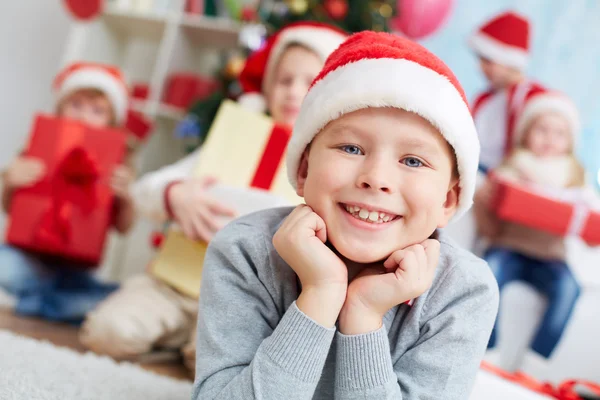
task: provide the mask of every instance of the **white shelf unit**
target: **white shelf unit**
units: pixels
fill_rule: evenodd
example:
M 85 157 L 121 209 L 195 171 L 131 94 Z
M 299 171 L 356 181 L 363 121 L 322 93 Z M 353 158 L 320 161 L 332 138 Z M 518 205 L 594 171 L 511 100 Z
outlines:
M 121 7 L 114 1 L 107 2 L 101 16 L 89 23 L 75 23 L 70 33 L 62 64 L 80 60 L 114 64 L 121 68 L 130 83 L 147 83 L 151 92 L 146 100 L 132 100 L 132 107 L 154 121 L 155 129 L 147 142 L 137 156 L 136 168 L 138 176 L 176 161 L 184 155 L 181 145 L 172 135 L 174 128 L 184 115 L 184 110 L 162 103 L 163 92 L 170 75 L 176 72 L 190 72 L 208 75 L 213 73 L 219 66 L 224 51 L 237 47 L 241 23 L 225 18 L 185 14 L 185 0 L 161 0 L 167 6 L 159 10 L 140 11 Z M 160 227 L 140 217 L 136 225 L 126 237 L 111 236 L 101 272 L 106 278 L 121 280 L 133 274 L 143 271 L 153 254 L 150 244 L 150 233 Z

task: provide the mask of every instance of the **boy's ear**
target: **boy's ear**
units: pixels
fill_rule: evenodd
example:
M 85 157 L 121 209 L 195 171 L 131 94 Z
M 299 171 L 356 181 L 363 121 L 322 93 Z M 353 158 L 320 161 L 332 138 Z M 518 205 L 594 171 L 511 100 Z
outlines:
M 446 226 L 449 222 L 456 212 L 458 205 L 460 194 L 459 179 L 453 179 L 449 187 L 446 197 L 445 201 L 442 206 L 443 208 L 441 217 L 438 223 L 438 228 L 442 228 Z
M 297 175 L 297 187 L 296 192 L 299 197 L 304 197 L 304 188 L 306 181 L 308 173 L 308 163 L 309 147 L 307 147 L 303 153 L 301 159 Z

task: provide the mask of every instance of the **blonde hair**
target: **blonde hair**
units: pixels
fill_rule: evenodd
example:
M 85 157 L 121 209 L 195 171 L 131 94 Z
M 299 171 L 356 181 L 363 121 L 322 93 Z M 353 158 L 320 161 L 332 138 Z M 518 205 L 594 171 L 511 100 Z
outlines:
M 76 95 L 80 95 L 87 98 L 92 99 L 105 99 L 109 103 L 110 107 L 110 118 L 109 127 L 117 127 L 117 122 L 116 117 L 113 105 L 110 101 L 107 95 L 102 90 L 95 88 L 89 88 L 83 88 L 77 89 L 69 93 L 61 98 L 58 102 L 56 106 L 55 112 L 58 116 L 62 115 L 62 109 L 66 101 L 70 98 Z

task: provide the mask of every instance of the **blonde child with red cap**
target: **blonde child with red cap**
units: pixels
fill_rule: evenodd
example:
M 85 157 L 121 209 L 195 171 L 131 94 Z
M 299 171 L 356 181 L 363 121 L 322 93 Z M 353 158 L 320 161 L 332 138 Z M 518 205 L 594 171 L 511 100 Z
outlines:
M 210 244 L 204 264 L 198 322 L 196 377 L 192 399 L 279 399 L 468 399 L 499 306 L 497 286 L 485 263 L 436 230 L 464 214 L 471 206 L 478 164 L 479 142 L 464 92 L 448 66 L 417 43 L 396 36 L 366 31 L 352 36 L 331 55 L 304 100 L 288 147 L 287 168 L 290 182 L 307 204 L 296 207 L 265 210 L 237 220 L 220 231 Z
M 580 287 L 566 262 L 566 246 L 564 237 L 514 223 L 499 220 L 492 209 L 493 181 L 487 181 L 477 192 L 475 200 L 475 213 L 478 229 L 490 242 L 484 257 L 492 269 L 501 290 L 511 281 L 525 281 L 548 298 L 548 306 L 531 344 L 531 350 L 524 355 L 522 370 L 543 380 L 548 371 L 548 362 L 560 340 L 571 316 L 581 291 Z M 494 170 L 494 175 L 505 180 L 553 195 L 563 195 L 569 190 L 591 206 L 597 201 L 594 193 L 586 188 L 585 171 L 573 152 L 580 127 L 578 111 L 573 102 L 565 95 L 550 91 L 540 90 L 531 93 L 526 99 L 524 107 L 515 123 L 515 149 L 500 167 Z M 498 328 L 494 327 L 489 344 L 488 361 L 502 367 L 501 356 L 495 348 Z
M 116 293 L 89 315 L 82 329 L 80 337 L 82 343 L 92 350 L 118 358 L 126 358 L 139 356 L 158 348 L 182 351 L 186 366 L 193 371 L 195 364 L 195 334 L 198 300 L 182 293 L 150 275 L 146 274 L 131 279 Z M 328 56 L 346 37 L 345 33 L 329 25 L 309 22 L 290 24 L 271 37 L 262 49 L 250 56 L 240 78 L 245 93 L 239 100 L 243 105 L 258 112 L 269 112 L 274 121 L 280 124 L 292 125 L 297 117 L 303 97 Z M 223 217 L 232 217 L 237 211 L 221 203 L 207 192 L 214 182 L 208 178 L 192 178 L 192 172 L 201 154 L 201 148 L 180 161 L 144 176 L 134 185 L 134 194 L 138 207 L 142 213 L 158 221 L 172 220 L 178 224 L 188 238 L 209 241 L 221 227 L 219 219 Z
M 116 285 L 102 283 L 93 277 L 92 273 L 62 260 L 18 249 L 8 245 L 1 245 L 0 250 L 0 288 L 16 299 L 15 310 L 18 314 L 34 315 L 56 320 L 80 322 L 85 314 L 115 289 Z M 98 128 L 121 126 L 125 121 L 128 98 L 128 92 L 122 73 L 115 67 L 94 63 L 75 63 L 66 67 L 57 77 L 54 84 L 57 116 L 77 120 Z M 9 213 L 12 196 L 15 190 L 33 185 L 43 177 L 46 171 L 43 161 L 35 158 L 18 155 L 3 172 L 2 204 L 5 212 Z M 118 233 L 126 233 L 134 222 L 134 207 L 129 188 L 134 176 L 132 169 L 125 164 L 114 169 L 110 183 L 115 195 L 113 227 Z

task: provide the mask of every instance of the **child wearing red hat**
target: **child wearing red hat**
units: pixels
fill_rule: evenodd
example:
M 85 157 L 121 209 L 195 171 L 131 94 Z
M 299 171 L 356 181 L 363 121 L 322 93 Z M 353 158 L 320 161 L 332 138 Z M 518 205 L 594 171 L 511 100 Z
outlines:
M 331 55 L 305 97 L 290 140 L 286 159 L 289 181 L 306 203 L 297 207 L 269 209 L 236 220 L 219 232 L 209 246 L 204 265 L 198 316 L 197 360 L 193 399 L 372 399 L 468 399 L 498 308 L 498 286 L 485 263 L 436 230 L 464 214 L 472 205 L 479 151 L 477 135 L 464 92 L 449 67 L 422 46 L 394 35 L 365 31 L 352 36 Z
M 579 285 L 567 263 L 567 251 L 564 237 L 522 225 L 498 219 L 492 207 L 493 181 L 487 181 L 478 191 L 475 198 L 475 214 L 479 232 L 489 240 L 489 247 L 484 256 L 495 276 L 501 290 L 510 282 L 518 280 L 529 284 L 548 298 L 548 306 L 531 344 L 531 351 L 524 353 L 522 369 L 527 373 L 541 379 L 547 378 L 548 363 L 568 324 L 581 290 Z M 494 175 L 504 180 L 556 195 L 571 195 L 593 207 L 597 207 L 597 199 L 593 189 L 586 187 L 585 170 L 574 154 L 575 146 L 580 129 L 579 115 L 575 104 L 563 94 L 545 90 L 530 92 L 515 123 L 514 142 L 515 148 L 509 157 L 494 171 Z M 503 368 L 501 353 L 494 349 L 497 342 L 497 328 L 493 329 L 489 345 L 490 350 L 486 357 L 489 362 Z
M 145 354 L 158 347 L 182 351 L 186 366 L 193 371 L 195 366 L 195 332 L 198 303 L 196 299 L 177 291 L 166 283 L 148 274 L 144 274 L 133 278 L 89 315 L 82 328 L 80 338 L 83 344 L 97 352 L 107 354 L 117 358 L 127 358 Z M 239 79 L 246 93 L 238 100 L 245 106 L 258 112 L 268 112 L 277 123 L 293 125 L 298 115 L 303 97 L 328 56 L 346 37 L 345 33 L 329 25 L 310 22 L 301 22 L 286 26 L 267 41 L 263 48 L 250 56 Z M 219 217 L 232 215 L 236 212 L 207 194 L 207 189 L 213 182 L 208 179 L 192 179 L 192 172 L 201 154 L 201 148 L 180 161 L 144 176 L 134 187 L 136 202 L 141 212 L 159 221 L 174 220 L 190 239 L 209 241 L 220 228 Z
M 115 285 L 104 284 L 96 280 L 90 272 L 58 260 L 21 250 L 8 245 L 1 245 L 0 250 L 0 288 L 16 298 L 15 311 L 22 314 L 35 315 L 53 319 L 80 322 L 85 314 L 115 289 Z M 79 62 L 68 66 L 55 78 L 54 87 L 57 116 L 77 120 L 98 128 L 120 126 L 124 123 L 128 99 L 128 91 L 121 72 L 115 67 L 101 64 Z M 12 195 L 18 188 L 31 186 L 45 175 L 45 166 L 41 160 L 19 155 L 3 172 L 2 204 L 5 212 L 9 212 Z M 128 188 L 133 180 L 133 171 L 128 165 L 122 165 L 114 170 L 110 184 L 116 199 L 114 213 L 113 226 L 119 233 L 126 233 L 134 222 L 134 204 Z M 44 298 L 41 293 L 52 287 L 65 289 L 55 290 Z
M 530 55 L 530 44 L 531 28 L 529 20 L 525 16 L 509 11 L 496 16 L 484 24 L 470 37 L 469 45 L 479 59 L 481 69 L 490 87 L 484 92 L 478 95 L 472 106 L 472 110 L 481 145 L 480 170 L 485 173 L 489 169 L 499 166 L 503 159 L 512 149 L 512 134 L 516 112 L 522 108 L 525 99 L 530 92 L 542 89 L 540 85 L 527 79 L 525 71 Z

